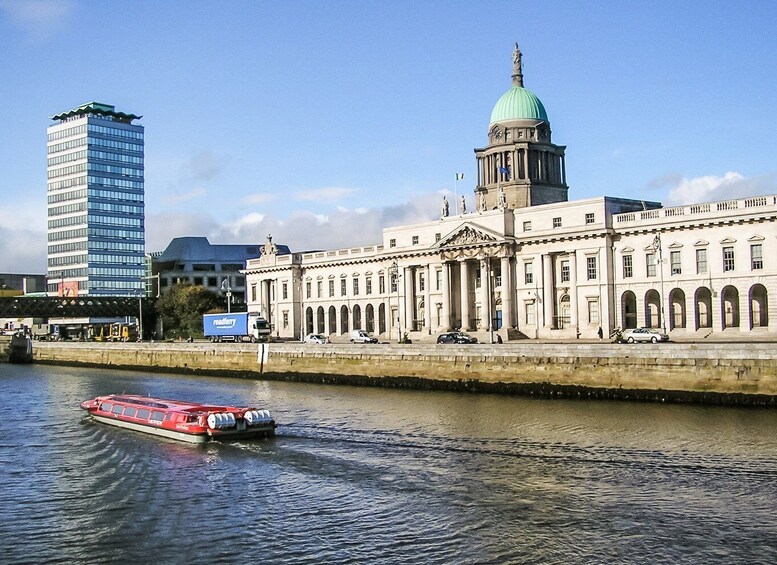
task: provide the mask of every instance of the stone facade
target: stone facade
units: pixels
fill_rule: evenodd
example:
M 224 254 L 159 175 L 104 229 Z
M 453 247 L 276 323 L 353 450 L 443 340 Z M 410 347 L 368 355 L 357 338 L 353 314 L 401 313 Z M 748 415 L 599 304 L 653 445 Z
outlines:
M 481 337 L 563 339 L 608 337 L 615 329 L 643 326 L 663 328 L 672 335 L 704 336 L 720 332 L 777 332 L 777 313 L 768 301 L 777 284 L 777 229 L 777 195 L 665 208 L 659 203 L 608 197 L 568 201 L 563 147 L 551 144 L 549 123 L 539 99 L 524 89 L 520 52 L 516 47 L 512 87 L 495 106 L 488 132 L 489 146 L 475 151 L 478 165 L 475 212 L 450 215 L 444 203 L 439 221 L 385 228 L 381 245 L 304 253 L 281 253 L 269 243 L 260 258 L 248 260 L 245 271 L 249 310 L 266 316 L 278 337 L 298 338 L 307 333 L 346 335 L 352 329 L 363 329 L 384 339 L 432 339 L 437 334 L 454 328 L 481 333 Z

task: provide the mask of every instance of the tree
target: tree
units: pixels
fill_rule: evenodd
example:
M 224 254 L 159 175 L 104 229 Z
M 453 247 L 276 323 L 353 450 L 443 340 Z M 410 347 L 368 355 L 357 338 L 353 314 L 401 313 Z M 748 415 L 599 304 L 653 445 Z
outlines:
M 223 301 L 218 294 L 201 286 L 197 286 L 187 283 L 179 283 L 172 286 L 170 290 L 159 298 L 156 304 L 157 313 L 162 319 L 166 334 L 174 336 L 187 337 L 203 337 L 202 315 L 207 312 L 220 307 Z

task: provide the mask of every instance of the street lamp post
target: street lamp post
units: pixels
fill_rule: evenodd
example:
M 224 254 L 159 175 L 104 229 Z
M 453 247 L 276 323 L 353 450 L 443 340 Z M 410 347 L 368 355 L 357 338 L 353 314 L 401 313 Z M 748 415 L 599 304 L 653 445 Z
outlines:
M 400 314 L 401 310 L 400 304 L 399 285 L 399 268 L 398 264 L 395 260 L 389 268 L 389 273 L 391 277 L 391 283 L 395 286 L 396 290 L 397 298 L 397 342 L 400 343 L 401 341 L 401 318 Z
M 659 310 L 661 319 L 662 333 L 666 334 L 666 329 L 664 309 L 664 289 L 663 266 L 662 244 L 660 234 L 660 233 L 655 236 L 652 245 L 653 249 L 658 253 L 658 264 L 660 276 L 660 289 L 661 287 Z
M 231 313 L 231 300 L 232 290 L 228 279 L 222 280 L 221 289 L 226 292 L 227 301 L 228 313 Z

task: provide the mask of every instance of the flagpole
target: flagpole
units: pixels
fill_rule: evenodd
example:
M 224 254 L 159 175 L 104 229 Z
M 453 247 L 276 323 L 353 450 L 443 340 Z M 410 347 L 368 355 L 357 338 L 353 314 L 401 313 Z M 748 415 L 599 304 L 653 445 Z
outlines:
M 455 174 L 455 189 L 454 200 L 456 204 L 456 214 L 458 217 L 459 213 L 459 206 L 457 192 L 458 194 L 458 174 Z

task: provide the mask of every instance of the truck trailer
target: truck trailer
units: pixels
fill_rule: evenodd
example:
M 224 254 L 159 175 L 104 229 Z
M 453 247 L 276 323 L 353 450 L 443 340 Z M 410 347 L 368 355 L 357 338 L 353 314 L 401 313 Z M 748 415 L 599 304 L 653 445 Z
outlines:
M 267 321 L 257 314 L 244 312 L 240 313 L 203 314 L 203 330 L 204 336 L 214 342 L 230 341 L 241 342 L 247 337 L 251 342 L 267 340 L 271 333 L 271 328 Z

